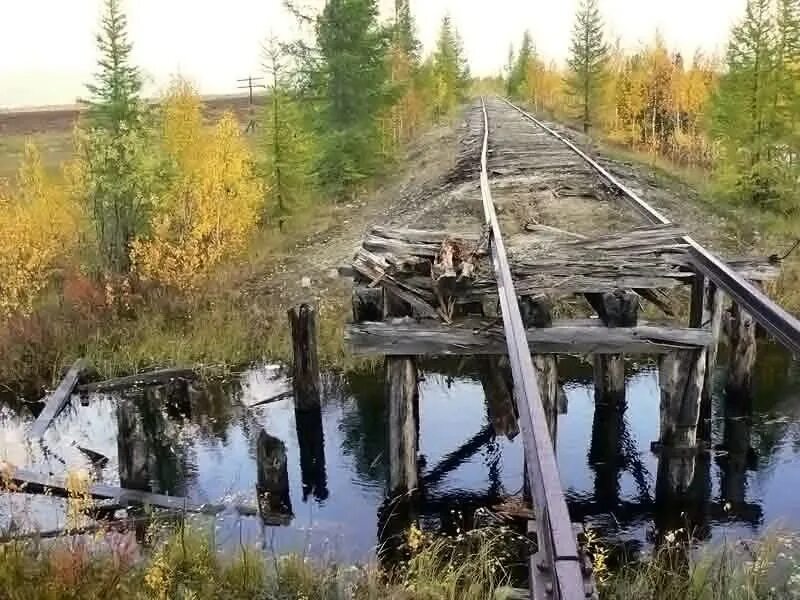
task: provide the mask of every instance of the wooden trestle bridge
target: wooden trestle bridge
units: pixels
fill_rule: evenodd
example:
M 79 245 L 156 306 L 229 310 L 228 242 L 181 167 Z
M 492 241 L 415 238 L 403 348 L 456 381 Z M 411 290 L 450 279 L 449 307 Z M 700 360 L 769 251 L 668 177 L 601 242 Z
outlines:
M 756 323 L 794 353 L 800 352 L 800 323 L 766 297 L 759 285 L 778 276 L 779 264 L 760 258 L 722 260 L 710 253 L 556 131 L 505 100 L 482 100 L 470 109 L 455 172 L 443 193 L 451 194 L 450 210 L 474 216 L 458 219 L 458 229 L 435 230 L 425 223 L 371 228 L 347 271 L 355 280 L 352 321 L 346 334 L 354 353 L 385 355 L 389 410 L 390 494 L 401 494 L 418 489 L 418 355 L 482 355 L 488 366 L 487 402 L 494 426 L 522 432 L 527 475 L 535 517 L 532 526 L 538 549 L 530 565 L 531 597 L 575 600 L 594 595 L 590 565 L 581 550 L 560 481 L 554 448 L 558 410 L 557 355 L 568 354 L 593 355 L 597 409 L 621 413 L 625 408 L 625 355 L 658 355 L 660 367 L 660 435 L 652 450 L 659 453 L 659 481 L 666 481 L 667 493 L 678 498 L 693 487 L 697 462 L 709 440 L 711 378 L 723 329 L 727 331 L 730 356 L 727 402 L 747 402 L 756 351 Z M 544 222 L 543 216 L 574 212 L 575 206 L 585 210 L 577 216 Z M 525 206 L 542 206 L 537 218 L 524 219 Z M 733 304 L 725 310 L 726 296 Z

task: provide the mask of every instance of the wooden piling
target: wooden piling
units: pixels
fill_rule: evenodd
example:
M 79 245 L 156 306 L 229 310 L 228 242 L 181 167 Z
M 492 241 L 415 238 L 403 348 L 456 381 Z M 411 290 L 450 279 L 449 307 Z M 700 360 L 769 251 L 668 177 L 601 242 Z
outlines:
M 661 390 L 660 413 L 660 437 L 658 447 L 664 461 L 665 473 L 662 480 L 671 487 L 671 493 L 680 494 L 688 490 L 694 478 L 695 462 L 694 458 L 701 449 L 698 443 L 700 432 L 702 394 L 706 369 L 706 349 L 677 351 L 661 358 L 659 373 L 659 382 Z
M 537 372 L 537 378 L 542 402 L 547 420 L 548 427 L 554 448 L 557 444 L 558 398 L 559 391 L 557 369 L 557 356 L 547 354 L 536 354 L 536 349 L 534 344 L 532 358 L 534 367 Z M 543 329 L 552 327 L 553 323 L 552 308 L 552 301 L 545 295 L 541 294 L 524 298 L 520 302 L 523 321 L 527 327 Z
M 756 332 L 756 324 L 752 316 L 744 310 L 738 304 L 734 303 L 732 308 L 729 335 L 730 357 L 729 375 L 727 385 L 727 392 L 728 401 L 734 401 L 746 407 L 751 398 L 752 390 L 752 378 L 756 360 L 757 349 Z
M 270 435 L 262 429 L 259 435 L 257 445 L 257 490 L 259 510 L 263 521 L 268 525 L 286 525 L 293 515 L 290 494 L 286 445 L 280 440 Z
M 388 424 L 389 490 L 390 496 L 412 491 L 418 487 L 417 449 L 418 444 L 417 433 L 418 371 L 414 357 L 386 357 L 386 368 L 387 399 L 389 410 Z
M 701 399 L 698 436 L 704 440 L 709 440 L 711 433 L 712 404 L 711 399 L 713 388 L 713 379 L 717 361 L 719 341 L 722 328 L 722 315 L 724 300 L 724 296 L 721 290 L 711 281 L 707 279 L 701 274 L 697 273 L 693 282 L 690 311 L 690 327 L 708 329 L 711 334 L 711 339 L 705 351 L 705 372 L 702 383 Z
M 607 355 L 594 354 L 595 404 L 616 408 L 624 409 L 625 403 L 625 359 L 623 354 L 613 354 Z M 620 290 L 612 292 L 599 294 L 586 294 L 587 299 L 605 325 L 610 328 L 635 327 L 638 321 L 639 297 L 635 292 Z
M 316 313 L 314 308 L 308 304 L 302 304 L 301 306 L 290 309 L 288 315 L 291 327 L 293 346 L 293 383 L 296 407 L 301 410 L 308 410 L 320 407 L 320 375 L 317 348 Z

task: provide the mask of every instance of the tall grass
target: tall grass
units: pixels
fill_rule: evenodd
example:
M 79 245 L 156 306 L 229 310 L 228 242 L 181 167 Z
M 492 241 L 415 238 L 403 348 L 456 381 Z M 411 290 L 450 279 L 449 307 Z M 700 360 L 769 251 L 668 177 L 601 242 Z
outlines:
M 499 535 L 474 533 L 469 552 L 455 552 L 452 540 L 432 542 L 418 551 L 405 569 L 389 575 L 375 566 L 344 566 L 315 563 L 297 556 L 270 556 L 244 547 L 233 555 L 223 556 L 216 551 L 209 536 L 187 526 L 168 534 L 156 530 L 148 533 L 149 549 L 142 549 L 129 534 L 106 534 L 92 538 L 65 537 L 52 542 L 14 542 L 0 547 L 0 597 L 10 600 L 41 600 L 99 598 L 112 598 L 124 600 L 236 600 L 240 599 L 311 600 L 481 600 L 493 598 L 506 579 L 497 565 Z
M 786 534 L 772 533 L 756 541 L 729 542 L 692 551 L 675 545 L 669 545 L 656 552 L 651 558 L 622 568 L 601 585 L 601 597 L 610 600 L 637 598 L 643 600 L 768 600 L 800 598 L 800 537 Z

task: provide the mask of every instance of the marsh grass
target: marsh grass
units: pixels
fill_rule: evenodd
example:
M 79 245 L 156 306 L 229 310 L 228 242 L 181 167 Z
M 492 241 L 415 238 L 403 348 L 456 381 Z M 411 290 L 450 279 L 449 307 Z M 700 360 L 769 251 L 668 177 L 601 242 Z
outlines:
M 9 600 L 46 600 L 102 597 L 137 600 L 231 600 L 259 598 L 279 600 L 480 600 L 493 598 L 506 579 L 496 560 L 501 535 L 483 531 L 475 533 L 467 546 L 446 539 L 429 542 L 414 555 L 407 568 L 388 575 L 373 565 L 344 567 L 332 563 L 320 564 L 298 556 L 274 556 L 243 547 L 233 554 L 224 555 L 215 550 L 212 538 L 199 529 L 182 526 L 174 529 L 153 528 L 148 532 L 144 549 L 136 544 L 132 534 L 106 533 L 89 538 L 64 537 L 48 543 L 41 541 L 13 542 L 0 547 L 0 595 Z
M 601 587 L 601 597 L 610 600 L 637 598 L 645 600 L 770 600 L 800 598 L 800 537 L 773 532 L 756 541 L 727 542 L 690 551 L 675 545 L 667 545 L 650 558 L 624 567 L 612 575 Z

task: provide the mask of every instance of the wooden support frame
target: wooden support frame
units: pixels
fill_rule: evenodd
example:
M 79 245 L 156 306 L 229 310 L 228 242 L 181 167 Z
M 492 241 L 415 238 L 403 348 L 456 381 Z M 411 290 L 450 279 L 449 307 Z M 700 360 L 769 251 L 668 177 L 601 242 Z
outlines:
M 352 323 L 345 327 L 345 339 L 353 353 L 359 355 L 379 354 L 400 356 L 407 355 L 450 355 L 459 356 L 482 355 L 504 355 L 508 352 L 501 333 L 494 322 L 465 319 L 448 326 L 438 321 L 403 318 L 377 322 Z M 598 319 L 555 321 L 552 327 L 527 329 L 527 338 L 536 354 L 667 354 L 676 350 L 703 348 L 711 342 L 711 332 L 702 329 L 674 328 L 646 324 L 625 328 L 605 328 Z

